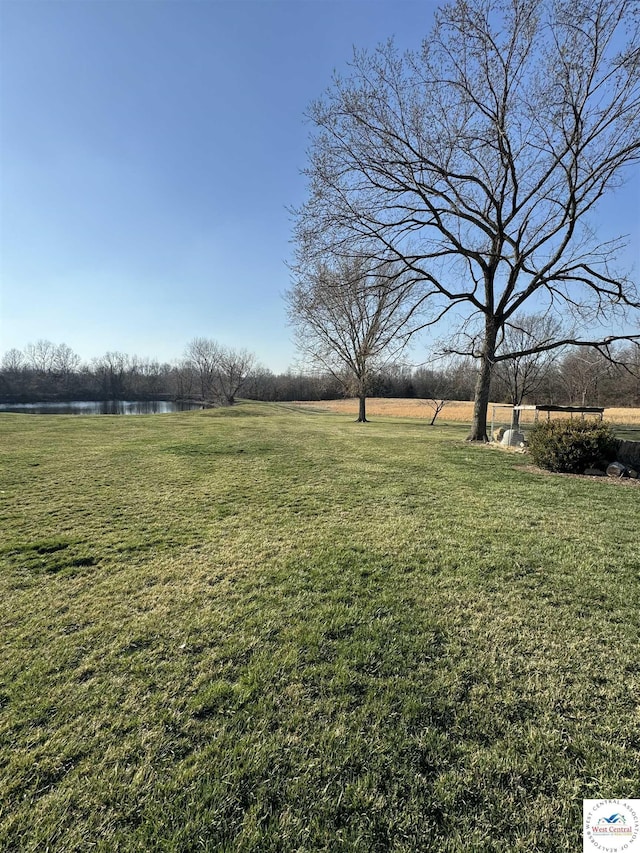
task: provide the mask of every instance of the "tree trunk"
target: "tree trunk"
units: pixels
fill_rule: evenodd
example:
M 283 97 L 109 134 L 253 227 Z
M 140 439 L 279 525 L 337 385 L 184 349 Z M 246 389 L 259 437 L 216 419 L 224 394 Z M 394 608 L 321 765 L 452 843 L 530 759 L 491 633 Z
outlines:
M 434 410 L 433 408 L 434 413 L 432 418 L 430 422 L 430 426 L 433 426 L 438 416 L 446 404 L 446 400 L 439 400 L 441 401 L 434 400 Z
M 366 395 L 361 394 L 359 397 L 359 412 L 357 422 L 362 423 L 367 423 L 366 412 Z
M 488 442 L 487 427 L 487 415 L 490 392 L 491 378 L 495 354 L 498 327 L 494 317 L 487 317 L 485 324 L 485 337 L 478 372 L 475 390 L 473 419 L 470 433 L 467 438 L 468 441 Z

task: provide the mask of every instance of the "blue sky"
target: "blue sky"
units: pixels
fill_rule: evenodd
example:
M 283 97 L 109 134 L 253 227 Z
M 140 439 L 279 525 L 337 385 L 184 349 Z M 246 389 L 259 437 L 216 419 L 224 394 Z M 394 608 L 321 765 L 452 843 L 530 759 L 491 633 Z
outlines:
M 171 361 L 181 356 L 188 341 L 199 335 L 256 352 L 261 362 L 276 371 L 285 370 L 296 358 L 281 296 L 290 281 L 285 263 L 291 254 L 291 221 L 286 207 L 299 205 L 305 194 L 304 168 L 310 128 L 303 119 L 306 108 L 330 83 L 333 70 L 343 70 L 354 47 L 371 47 L 393 35 L 402 47 L 416 47 L 430 28 L 436 2 L 405 0 L 173 0 L 0 0 L 0 352 L 44 338 L 71 346 L 84 360 L 114 350 Z M 640 180 L 637 176 L 600 210 L 605 233 L 632 233 L 634 240 L 625 262 L 639 265 Z

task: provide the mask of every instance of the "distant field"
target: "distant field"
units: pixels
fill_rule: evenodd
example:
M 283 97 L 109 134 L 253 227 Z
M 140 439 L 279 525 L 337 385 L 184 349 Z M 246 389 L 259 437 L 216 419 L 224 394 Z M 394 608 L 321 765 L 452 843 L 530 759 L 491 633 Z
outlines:
M 434 415 L 427 403 L 413 399 L 367 398 L 367 414 L 373 416 L 403 417 L 414 418 L 430 418 Z M 313 410 L 357 415 L 358 411 L 358 400 L 353 398 L 325 401 L 296 401 L 293 405 Z M 473 402 L 452 402 L 447 404 L 439 416 L 442 421 L 466 423 L 470 423 L 472 418 Z
M 367 412 L 373 416 L 405 417 L 412 418 L 431 418 L 433 413 L 427 403 L 416 399 L 369 398 L 367 402 Z M 297 402 L 293 405 L 314 410 L 357 415 L 358 403 L 357 399 L 339 399 L 329 401 Z M 454 401 L 446 405 L 439 416 L 439 420 L 447 422 L 471 423 L 474 403 Z M 607 408 L 604 414 L 605 419 L 613 423 L 640 426 L 640 408 Z M 507 410 L 503 408 L 497 410 L 497 418 L 505 419 Z M 489 405 L 489 419 L 491 419 L 493 403 Z M 561 414 L 557 417 L 567 417 Z
M 606 408 L 604 414 L 604 419 L 613 423 L 634 426 L 640 426 L 640 408 L 625 408 L 619 407 L 617 408 Z
M 426 429 L 422 420 L 381 418 L 367 425 L 293 406 L 243 403 L 230 409 L 135 417 L 0 415 L 0 849 L 5 853 L 497 853 L 574 853 L 581 848 L 582 798 L 634 797 L 640 789 L 640 595 L 638 575 L 639 495 L 637 483 L 543 474 L 531 469 L 527 457 L 464 442 L 466 427 L 457 424 Z

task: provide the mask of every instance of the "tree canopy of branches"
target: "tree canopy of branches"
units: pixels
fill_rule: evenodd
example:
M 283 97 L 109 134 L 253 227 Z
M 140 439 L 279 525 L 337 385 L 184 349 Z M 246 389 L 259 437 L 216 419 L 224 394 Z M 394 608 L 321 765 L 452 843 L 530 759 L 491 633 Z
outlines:
M 186 367 L 197 376 L 198 395 L 207 402 L 220 401 L 232 406 L 239 391 L 245 384 L 256 363 L 256 358 L 254 354 L 245 349 L 236 349 L 220 345 L 217 341 L 208 338 L 198 337 L 190 341 L 186 349 Z M 186 387 L 186 383 L 182 378 L 182 385 Z
M 216 341 L 202 337 L 196 337 L 189 342 L 185 351 L 186 362 L 197 378 L 198 393 L 203 400 L 212 400 L 215 395 L 214 385 L 216 369 L 219 362 L 221 347 Z
M 295 241 L 302 257 L 347 256 L 365 246 L 371 257 L 389 259 L 424 285 L 420 298 L 430 300 L 432 323 L 449 315 L 477 325 L 479 335 L 470 347 L 450 351 L 474 356 L 478 364 L 472 440 L 486 440 L 486 421 L 493 365 L 498 361 L 570 344 L 593 347 L 608 355 L 614 341 L 640 339 L 626 330 L 638 326 L 638 287 L 613 267 L 625 240 L 597 238 L 589 227 L 601 198 L 616 189 L 640 155 L 640 13 L 637 0 L 455 0 L 437 13 L 434 28 L 418 52 L 401 55 L 391 41 L 372 52 L 355 52 L 349 78 L 336 77 L 324 97 L 312 105 L 309 115 L 314 125 L 308 167 L 309 193 L 306 203 L 296 211 Z M 572 329 L 571 333 L 509 352 L 496 350 L 506 324 L 519 312 L 554 314 Z
M 256 358 L 254 354 L 245 349 L 238 349 L 227 347 L 221 349 L 216 371 L 217 388 L 219 395 L 227 405 L 233 405 L 237 395 L 245 384 L 256 364 Z
M 286 295 L 289 321 L 296 330 L 297 346 L 311 364 L 334 375 L 347 391 L 355 394 L 359 400 L 358 422 L 366 422 L 366 400 L 375 374 L 397 359 L 418 326 L 418 304 L 414 296 L 415 283 L 413 279 L 398 273 L 393 264 L 375 265 L 362 258 L 337 261 L 333 266 L 321 262 L 308 268 L 298 268 L 298 277 Z

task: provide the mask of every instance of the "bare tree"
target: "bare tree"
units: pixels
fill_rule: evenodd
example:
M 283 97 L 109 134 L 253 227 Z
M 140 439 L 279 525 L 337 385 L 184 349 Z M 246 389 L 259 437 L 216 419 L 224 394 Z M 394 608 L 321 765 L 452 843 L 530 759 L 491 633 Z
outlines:
M 238 393 L 247 381 L 256 362 L 256 358 L 254 354 L 245 349 L 237 349 L 223 346 L 213 339 L 199 337 L 192 340 L 188 345 L 186 351 L 186 364 L 182 366 L 182 372 L 190 366 L 197 376 L 202 400 L 209 402 L 218 401 L 232 406 Z
M 456 378 L 455 374 L 451 375 L 450 371 L 446 370 L 441 370 L 432 373 L 430 396 L 426 397 L 425 402 L 432 412 L 431 427 L 435 424 L 436 420 L 442 411 L 448 404 L 451 400 L 447 397 L 447 393 L 451 388 L 456 386 Z
M 102 398 L 106 400 L 115 400 L 124 399 L 126 391 L 125 384 L 126 375 L 130 365 L 130 358 L 127 354 L 116 351 L 110 351 L 100 358 L 92 361 L 93 372 L 100 382 Z
M 584 352 L 576 349 L 568 353 L 562 361 L 560 375 L 561 382 L 570 405 L 582 406 L 599 404 L 599 394 L 601 385 L 608 375 L 612 366 L 609 360 L 596 351 L 588 351 Z
M 221 349 L 217 342 L 207 338 L 195 337 L 187 346 L 185 355 L 188 363 L 193 368 L 198 378 L 200 397 L 205 401 L 213 401 L 216 393 L 215 386 L 216 370 L 219 362 Z
M 173 396 L 178 400 L 183 401 L 191 400 L 197 393 L 197 387 L 196 378 L 191 364 L 187 361 L 183 361 L 171 368 L 168 378 L 169 380 L 169 387 Z
M 473 364 L 469 358 L 447 357 L 439 354 L 433 358 L 430 364 L 423 364 L 414 371 L 414 379 L 416 394 L 432 412 L 432 418 L 429 425 L 434 425 L 436 420 L 445 407 L 454 400 L 468 400 L 473 391 L 475 382 Z
M 53 387 L 57 389 L 58 393 L 70 393 L 74 384 L 74 378 L 80 366 L 81 358 L 67 344 L 62 343 L 54 347 L 50 370 L 55 380 Z
M 399 276 L 394 266 L 388 263 L 381 266 L 359 258 L 336 262 L 332 267 L 328 263 L 316 264 L 307 269 L 299 268 L 297 280 L 286 295 L 289 320 L 296 330 L 298 348 L 311 363 L 334 376 L 348 392 L 353 392 L 359 401 L 358 422 L 366 422 L 366 400 L 375 373 L 394 361 L 407 344 L 418 326 L 418 311 L 413 294 L 415 283 L 412 278 Z
M 63 343 L 55 347 L 52 360 L 52 370 L 60 376 L 67 377 L 78 370 L 81 361 L 80 356 L 73 351 L 67 344 Z
M 25 354 L 26 360 L 30 367 L 37 373 L 42 375 L 50 372 L 53 368 L 55 361 L 57 347 L 50 340 L 40 339 L 35 344 L 29 343 L 25 348 Z
M 372 53 L 355 53 L 349 78 L 336 78 L 325 97 L 311 106 L 310 116 L 316 128 L 310 149 L 308 201 L 296 212 L 296 241 L 302 256 L 322 258 L 327 252 L 347 256 L 366 243 L 372 256 L 392 259 L 424 286 L 420 297 L 439 309 L 430 313 L 433 323 L 457 309 L 463 320 L 476 319 L 482 330 L 474 348 L 458 350 L 477 359 L 478 369 L 471 440 L 485 440 L 491 377 L 501 336 L 512 317 L 527 310 L 553 314 L 590 331 L 500 354 L 503 360 L 571 344 L 596 348 L 611 357 L 611 343 L 640 336 L 619 334 L 618 315 L 638 317 L 640 301 L 636 285 L 613 269 L 624 240 L 599 241 L 589 229 L 589 219 L 602 197 L 619 187 L 627 167 L 640 159 L 640 18 L 637 0 L 456 0 L 438 11 L 434 28 L 419 52 L 401 55 L 390 41 Z
M 617 376 L 613 391 L 612 404 L 619 406 L 640 406 L 640 346 L 629 346 L 621 356 L 620 360 L 625 366 L 624 370 L 617 367 L 616 372 Z
M 24 385 L 23 375 L 25 370 L 25 361 L 23 353 L 15 347 L 4 353 L 0 366 L 0 391 L 2 394 L 11 395 L 15 390 L 19 390 L 21 385 Z
M 25 368 L 25 358 L 23 352 L 14 347 L 6 352 L 3 356 L 1 365 L 3 372 L 14 374 L 19 372 Z
M 248 380 L 256 363 L 256 355 L 245 349 L 236 349 L 228 347 L 220 347 L 215 371 L 216 385 L 219 398 L 227 405 L 233 405 L 239 392 Z
M 524 400 L 539 392 L 554 361 L 559 355 L 559 349 L 537 349 L 550 341 L 556 341 L 564 335 L 558 320 L 554 316 L 538 314 L 526 315 L 514 315 L 507 322 L 502 331 L 501 339 L 497 342 L 494 373 L 508 400 L 514 407 L 522 404 Z M 514 411 L 513 424 L 517 427 L 519 420 L 519 412 Z M 501 352 L 526 354 L 503 358 Z
M 436 396 L 437 397 L 426 398 L 425 403 L 432 411 L 432 417 L 430 422 L 430 426 L 434 425 L 437 418 L 441 412 L 449 402 L 447 399 Z

